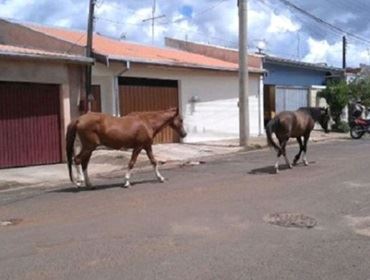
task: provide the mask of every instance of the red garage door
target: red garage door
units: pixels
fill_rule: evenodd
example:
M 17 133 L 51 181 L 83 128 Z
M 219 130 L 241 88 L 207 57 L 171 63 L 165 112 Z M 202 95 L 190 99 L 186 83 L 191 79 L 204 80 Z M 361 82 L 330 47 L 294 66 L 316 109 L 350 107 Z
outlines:
M 121 77 L 119 80 L 120 108 L 121 114 L 124 115 L 134 112 L 139 112 L 163 110 L 179 106 L 178 87 L 177 81 L 173 80 L 166 80 L 154 79 Z M 179 136 L 174 130 L 169 127 L 165 127 L 154 139 L 154 143 L 166 143 L 179 142 Z
M 16 83 L 0 82 L 0 168 L 55 163 L 61 162 L 60 112 L 59 91 L 59 86 L 53 85 L 22 83 Z

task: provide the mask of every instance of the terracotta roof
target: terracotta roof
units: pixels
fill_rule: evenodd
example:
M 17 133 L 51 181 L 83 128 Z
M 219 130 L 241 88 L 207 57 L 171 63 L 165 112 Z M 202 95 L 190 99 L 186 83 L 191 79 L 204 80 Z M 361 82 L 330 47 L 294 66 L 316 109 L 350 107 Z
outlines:
M 238 64 L 233 63 L 201 55 L 173 49 L 149 46 L 125 41 L 119 41 L 102 36 L 98 34 L 94 34 L 93 48 L 95 53 L 104 55 L 113 60 L 129 60 L 134 62 L 189 67 L 233 71 L 238 71 Z M 80 31 L 74 31 L 61 28 L 33 25 L 25 25 L 32 29 L 43 33 L 84 47 L 86 43 L 86 36 L 84 32 Z M 250 69 L 251 71 L 260 72 L 262 69 Z
M 0 56 L 13 57 L 17 57 L 37 59 L 48 59 L 66 61 L 74 63 L 92 63 L 93 60 L 82 56 L 72 55 L 53 52 L 46 51 L 42 50 L 26 48 L 22 47 L 7 45 L 0 44 Z

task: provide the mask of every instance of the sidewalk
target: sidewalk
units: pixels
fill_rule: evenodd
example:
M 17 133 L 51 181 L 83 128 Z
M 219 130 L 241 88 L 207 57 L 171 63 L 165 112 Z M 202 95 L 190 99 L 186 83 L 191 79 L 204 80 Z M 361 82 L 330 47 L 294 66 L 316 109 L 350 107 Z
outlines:
M 196 165 L 201 163 L 214 156 L 235 153 L 245 149 L 237 145 L 240 143 L 236 140 L 217 141 L 204 143 L 178 144 L 159 144 L 153 146 L 154 155 L 161 165 L 161 168 L 170 167 L 176 165 Z M 55 186 L 70 183 L 66 163 L 61 164 L 49 165 L 5 169 L 0 169 L 0 190 L 22 187 Z M 102 149 L 98 149 L 93 154 L 88 168 L 89 174 L 92 179 L 102 177 L 109 177 L 109 175 L 116 175 L 121 176 L 123 180 L 125 170 L 131 155 L 131 151 L 122 151 Z M 311 136 L 310 141 L 315 142 L 342 139 L 349 139 L 349 135 L 341 133 L 332 133 L 326 134 L 320 131 L 314 131 Z M 265 136 L 251 138 L 248 150 L 253 150 L 267 147 Z M 135 166 L 134 171 L 151 168 L 150 164 L 145 153 L 141 153 Z M 290 139 L 290 143 L 295 143 L 294 139 Z

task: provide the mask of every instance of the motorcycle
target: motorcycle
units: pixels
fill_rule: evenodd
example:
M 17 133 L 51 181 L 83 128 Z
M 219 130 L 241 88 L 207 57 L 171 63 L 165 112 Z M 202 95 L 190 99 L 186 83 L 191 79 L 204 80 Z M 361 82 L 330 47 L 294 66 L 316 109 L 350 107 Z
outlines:
M 350 136 L 354 139 L 360 139 L 366 132 L 370 134 L 370 121 L 369 119 L 365 119 L 362 117 L 365 110 L 368 112 L 365 108 L 361 103 L 357 103 L 352 105 L 352 111 L 350 123 Z
M 360 117 L 355 119 L 350 123 L 350 136 L 354 139 L 360 139 L 366 132 L 369 133 L 370 133 L 370 120 L 368 119 L 364 119 Z

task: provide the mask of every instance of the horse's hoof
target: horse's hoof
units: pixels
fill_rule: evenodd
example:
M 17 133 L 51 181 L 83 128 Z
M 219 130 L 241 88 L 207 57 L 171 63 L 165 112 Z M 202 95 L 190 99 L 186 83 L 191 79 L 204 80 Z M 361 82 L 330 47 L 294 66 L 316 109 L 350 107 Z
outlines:
M 163 177 L 158 177 L 159 182 L 164 183 L 166 179 Z
M 279 174 L 279 169 L 275 169 L 275 174 Z
M 80 188 L 84 186 L 84 182 L 82 181 L 76 181 L 76 184 L 77 188 Z
M 306 161 L 303 162 L 305 166 L 308 166 L 310 164 Z
M 129 188 L 131 186 L 130 182 L 126 182 L 122 187 L 123 188 Z
M 292 164 L 290 164 L 288 165 L 289 169 L 293 169 L 293 168 Z

